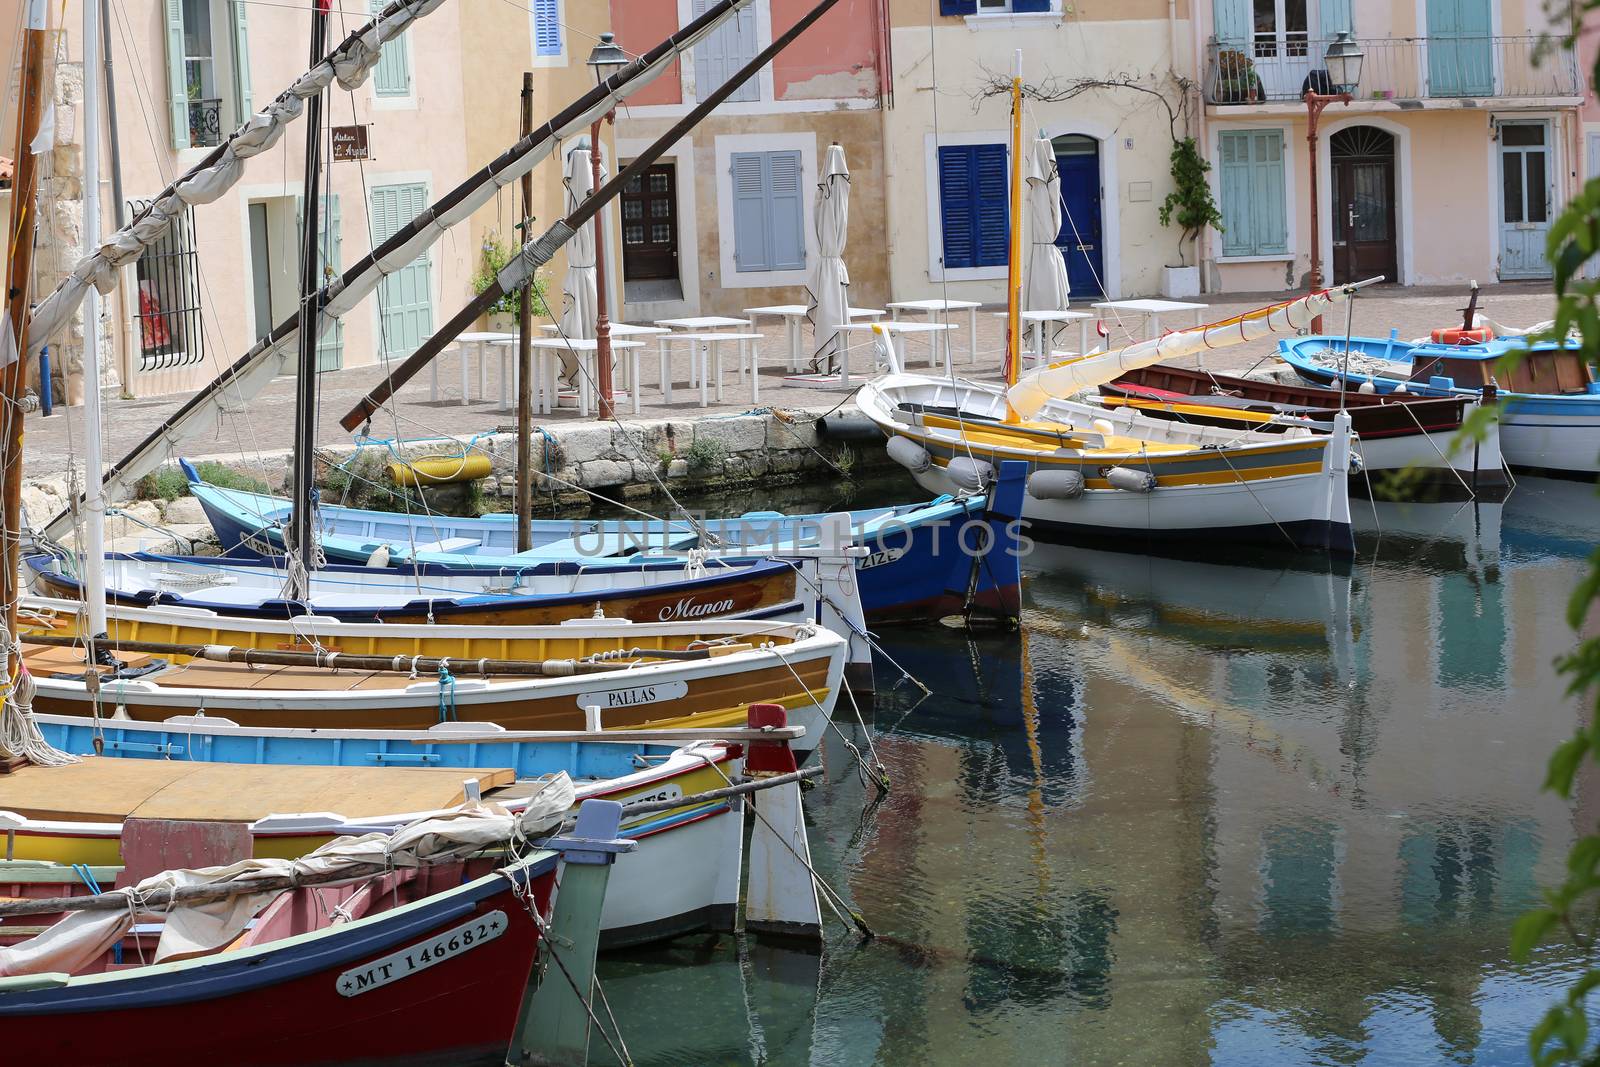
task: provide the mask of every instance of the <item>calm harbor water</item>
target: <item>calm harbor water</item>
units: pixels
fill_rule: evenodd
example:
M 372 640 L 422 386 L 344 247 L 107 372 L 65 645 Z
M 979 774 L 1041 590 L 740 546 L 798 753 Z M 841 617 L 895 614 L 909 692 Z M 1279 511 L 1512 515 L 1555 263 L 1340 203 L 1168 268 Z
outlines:
M 1043 545 L 1027 560 L 1023 632 L 977 637 L 940 627 L 885 632 L 885 648 L 934 695 L 903 684 L 873 711 L 875 748 L 892 775 L 893 792 L 875 804 L 837 737 L 826 744 L 827 784 L 808 795 L 815 862 L 880 937 L 865 946 L 834 922 L 821 957 L 719 937 L 603 960 L 600 977 L 639 1064 L 1524 1064 L 1527 1030 L 1574 971 L 1570 954 L 1553 946 L 1527 967 L 1507 960 L 1510 923 L 1559 872 L 1575 832 L 1600 816 L 1600 782 L 1586 781 L 1575 805 L 1539 792 L 1547 756 L 1580 714 L 1551 664 L 1573 642 L 1562 609 L 1600 525 L 1593 486 L 1526 478 L 1505 505 L 1356 503 L 1361 558 L 1345 572 L 1258 561 L 1197 562 Z M 914 488 L 897 484 L 854 505 L 915 498 Z M 841 506 L 817 492 L 788 508 Z

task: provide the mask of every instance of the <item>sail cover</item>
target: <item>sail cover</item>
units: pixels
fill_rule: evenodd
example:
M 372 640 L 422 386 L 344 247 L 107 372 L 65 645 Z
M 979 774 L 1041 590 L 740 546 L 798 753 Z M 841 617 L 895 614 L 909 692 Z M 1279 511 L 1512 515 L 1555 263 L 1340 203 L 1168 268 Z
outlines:
M 1009 406 L 1024 418 L 1033 418 L 1050 400 L 1064 398 L 1111 381 L 1127 372 L 1180 357 L 1263 339 L 1271 334 L 1303 328 L 1329 308 L 1352 298 L 1359 288 L 1372 283 L 1375 279 L 1316 292 L 1304 297 L 1258 309 L 1194 329 L 1173 332 L 1115 350 L 1078 357 L 1034 371 L 1020 379 L 1008 391 Z
M 720 0 L 695 20 L 609 78 L 435 202 L 323 290 L 323 310 L 317 321 L 319 337 L 377 288 L 386 276 L 404 267 L 434 244 L 446 230 L 462 221 L 552 153 L 560 140 L 582 131 L 652 81 L 739 10 L 751 6 L 756 0 Z M 125 499 L 136 482 L 190 442 L 208 435 L 223 416 L 244 413 L 249 401 L 276 377 L 293 372 L 298 342 L 298 313 L 287 318 L 124 457 L 105 477 L 105 492 L 109 499 Z M 396 9 L 431 11 L 443 0 L 395 0 L 375 22 L 392 18 Z M 41 532 L 57 540 L 71 531 L 71 509 L 56 515 Z M 81 287 L 60 321 L 68 319 L 87 289 Z M 124 229 L 137 231 L 143 215 Z M 189 174 L 173 183 L 179 187 Z

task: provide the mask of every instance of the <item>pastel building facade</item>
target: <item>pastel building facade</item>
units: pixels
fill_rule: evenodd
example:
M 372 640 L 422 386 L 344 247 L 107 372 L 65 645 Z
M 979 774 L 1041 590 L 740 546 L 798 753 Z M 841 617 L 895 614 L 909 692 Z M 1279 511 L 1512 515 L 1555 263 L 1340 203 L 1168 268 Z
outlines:
M 1543 248 L 1550 224 L 1575 190 L 1589 150 L 1583 135 L 1584 84 L 1573 52 L 1559 45 L 1569 27 L 1550 20 L 1538 0 L 1212 0 L 1198 4 L 1196 29 L 1204 56 L 1202 136 L 1225 226 L 1207 237 L 1207 287 L 1225 292 L 1265 290 L 1300 284 L 1310 268 L 1310 184 L 1315 180 L 1321 203 L 1319 223 L 1323 277 L 1338 281 L 1379 275 L 1406 286 L 1548 278 Z M 1351 103 L 1329 105 L 1318 125 L 1318 173 L 1310 175 L 1304 87 L 1315 82 L 1327 48 L 1341 31 L 1349 33 L 1366 55 Z
M 852 304 L 880 306 L 887 295 L 887 259 L 884 254 L 886 162 L 882 154 L 887 47 L 882 0 L 842 0 L 666 153 L 620 199 L 623 317 L 636 323 L 669 316 L 735 314 L 747 307 L 802 302 L 818 256 L 814 209 L 819 167 L 831 143 L 843 145 L 851 175 L 847 252 Z M 616 149 L 624 165 L 802 16 L 813 6 L 805 0 L 756 0 L 616 113 Z M 705 11 L 706 0 L 610 0 L 611 27 L 629 54 L 646 50 Z

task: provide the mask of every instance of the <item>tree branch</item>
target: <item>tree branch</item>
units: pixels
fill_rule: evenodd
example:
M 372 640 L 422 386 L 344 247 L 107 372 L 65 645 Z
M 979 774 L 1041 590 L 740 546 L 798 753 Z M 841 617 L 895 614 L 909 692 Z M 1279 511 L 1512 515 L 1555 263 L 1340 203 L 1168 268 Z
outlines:
M 1024 82 L 1022 89 L 1025 98 L 1045 103 L 1067 102 L 1087 93 L 1099 91 L 1124 90 L 1144 94 L 1156 100 L 1166 112 L 1169 122 L 1169 135 L 1175 144 L 1180 138 L 1180 121 L 1184 132 L 1188 129 L 1190 100 L 1196 84 L 1190 79 L 1171 73 L 1163 77 L 1122 72 L 1105 77 L 1064 78 L 1050 73 L 1038 83 Z M 975 112 L 983 101 L 991 97 L 1009 95 L 1011 88 L 1011 77 L 983 67 L 983 77 L 972 99 Z M 1168 95 L 1169 89 L 1175 90 L 1178 100 L 1175 105 Z

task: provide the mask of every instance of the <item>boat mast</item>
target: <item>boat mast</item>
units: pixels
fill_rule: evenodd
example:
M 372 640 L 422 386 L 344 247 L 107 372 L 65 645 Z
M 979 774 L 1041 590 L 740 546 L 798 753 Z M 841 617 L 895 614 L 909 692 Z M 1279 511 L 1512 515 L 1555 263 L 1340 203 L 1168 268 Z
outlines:
M 314 567 L 316 541 L 314 455 L 318 358 L 318 321 L 323 298 L 320 283 L 319 239 L 320 187 L 323 91 L 307 99 L 301 245 L 301 277 L 295 422 L 292 462 L 292 510 L 288 541 L 288 598 L 299 599 L 309 595 L 310 574 Z M 324 57 L 330 0 L 314 0 L 309 65 L 314 68 Z
M 12 216 L 6 278 L 6 306 L 4 327 L 12 336 L 0 340 L 0 349 L 14 345 L 2 358 L 9 360 L 0 370 L 0 419 L 4 419 L 4 438 L 0 450 L 3 484 L 0 488 L 0 536 L 4 546 L 0 556 L 0 594 L 4 599 L 4 644 L 0 655 L 7 663 L 7 687 L 21 667 L 20 658 L 10 658 L 17 627 L 22 510 L 21 506 L 23 403 L 27 377 L 25 359 L 38 184 L 37 158 L 30 147 L 40 131 L 43 106 L 48 6 L 47 0 L 27 0 L 23 45 L 20 106 L 11 207 Z
M 101 298 L 98 289 L 90 285 L 85 302 L 83 340 L 85 475 L 84 533 L 80 549 L 88 621 L 86 647 L 88 663 L 105 662 L 110 658 L 100 643 L 107 635 L 104 571 L 105 551 L 102 420 L 100 382 L 100 328 Z M 101 70 L 99 53 L 101 48 L 100 5 L 93 0 L 84 0 L 82 20 L 83 41 L 84 155 L 83 213 L 82 237 L 85 257 L 94 255 L 100 239 L 99 193 L 101 124 L 100 115 Z
M 1022 277 L 1022 198 L 1024 165 L 1022 127 L 1022 50 L 1015 51 L 1015 63 L 1010 95 L 1012 124 L 1009 256 L 1007 283 L 1007 333 L 1004 371 L 1007 388 L 1016 383 L 1020 369 L 1020 312 Z M 1006 422 L 1017 421 L 1016 413 L 1007 403 Z

